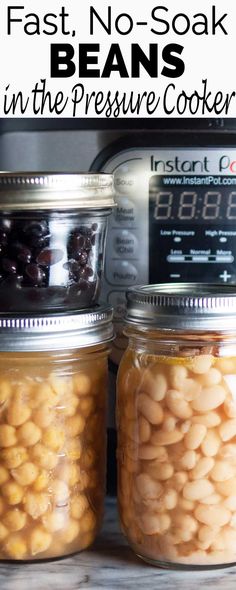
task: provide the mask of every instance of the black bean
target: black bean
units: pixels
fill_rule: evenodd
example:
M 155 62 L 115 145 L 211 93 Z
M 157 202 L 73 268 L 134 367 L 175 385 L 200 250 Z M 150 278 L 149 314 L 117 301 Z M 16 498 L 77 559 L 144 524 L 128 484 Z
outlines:
M 45 248 L 39 254 L 36 259 L 37 263 L 38 263 L 43 266 L 49 266 L 49 267 L 59 262 L 63 257 L 63 251 L 59 249 L 55 249 Z
M 81 250 L 84 247 L 85 239 L 83 235 L 79 234 L 73 237 L 71 244 L 72 249 L 76 252 Z
M 93 276 L 94 272 L 92 268 L 88 266 L 86 266 L 82 268 L 80 272 L 80 277 L 84 279 L 87 279 Z
M 1 230 L 0 231 L 0 243 L 1 247 L 6 247 L 8 242 L 8 240 L 7 233 L 5 231 Z
M 31 250 L 25 246 L 21 244 L 15 244 L 17 245 L 13 245 L 13 249 L 15 249 L 17 258 L 20 262 L 25 263 L 25 264 L 30 263 L 32 256 Z
M 29 221 L 31 222 L 25 224 L 23 228 L 23 232 L 32 236 L 41 238 L 39 237 L 45 236 L 48 232 L 48 227 L 47 223 L 43 220 L 39 221 Z
M 45 276 L 43 271 L 38 265 L 34 263 L 29 263 L 25 268 L 25 269 L 27 276 L 32 284 L 36 286 L 40 286 L 43 281 L 44 277 Z
M 17 271 L 17 264 L 15 260 L 13 260 L 4 257 L 1 262 L 2 262 L 2 270 L 9 274 L 15 274 Z
M 77 259 L 79 263 L 81 266 L 85 266 L 87 263 L 88 257 L 88 253 L 85 251 L 81 251 L 78 255 Z

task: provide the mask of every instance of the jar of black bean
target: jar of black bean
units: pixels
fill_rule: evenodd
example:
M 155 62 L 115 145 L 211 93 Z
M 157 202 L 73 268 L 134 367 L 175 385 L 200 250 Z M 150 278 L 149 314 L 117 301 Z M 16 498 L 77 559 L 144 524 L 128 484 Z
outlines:
M 105 245 L 108 217 L 114 204 L 113 176 L 106 174 L 0 173 L 0 307 L 2 311 L 40 311 L 47 308 L 58 310 L 78 308 L 85 308 L 96 303 L 99 295 L 101 278 L 103 270 Z

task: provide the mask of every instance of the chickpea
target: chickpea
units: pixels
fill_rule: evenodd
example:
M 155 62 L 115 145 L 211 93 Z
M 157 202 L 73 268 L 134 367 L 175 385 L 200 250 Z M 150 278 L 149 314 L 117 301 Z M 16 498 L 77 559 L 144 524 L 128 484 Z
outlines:
M 18 440 L 27 447 L 35 445 L 40 439 L 41 437 L 41 431 L 32 421 L 28 421 L 23 424 L 18 430 Z
M 33 418 L 34 422 L 38 427 L 43 429 L 48 427 L 52 424 L 55 419 L 55 410 L 46 403 L 41 406 L 41 407 L 34 411 Z
M 71 543 L 79 536 L 80 532 L 80 525 L 78 521 L 70 519 L 65 530 L 64 530 L 62 535 L 62 539 L 64 543 L 69 544 Z
M 0 495 L 0 517 L 3 513 L 4 511 L 5 513 L 5 503 L 2 497 Z
M 77 394 L 81 396 L 88 395 L 91 393 L 91 381 L 89 376 L 85 374 L 81 373 L 76 374 L 73 379 L 74 386 L 74 390 Z
M 26 558 L 27 554 L 27 545 L 25 540 L 24 537 L 18 534 L 13 534 L 15 535 L 10 535 L 4 547 L 4 550 L 8 557 L 15 560 L 22 560 Z
M 59 478 L 63 481 L 67 482 L 70 488 L 74 486 L 80 481 L 81 475 L 81 470 L 79 465 L 75 464 L 66 463 L 59 471 Z
M 5 527 L 3 523 L 0 522 L 0 542 L 4 541 L 8 535 L 8 531 L 6 527 Z
M 91 508 L 89 508 L 83 515 L 80 521 L 80 529 L 83 534 L 91 531 L 95 529 L 97 525 L 97 519 L 95 514 Z
M 11 397 L 12 391 L 11 383 L 8 380 L 4 380 L 4 379 L 0 381 L 0 405 L 5 404 L 9 399 Z
M 87 497 L 83 494 L 79 494 L 78 496 L 72 497 L 70 504 L 70 511 L 72 519 L 76 519 L 80 520 L 85 512 L 89 507 L 89 503 Z
M 81 401 L 75 394 L 71 394 L 64 397 L 63 395 L 63 399 L 60 403 L 60 405 L 57 405 L 57 412 L 59 412 L 64 416 L 70 417 L 74 416 L 77 412 L 78 406 L 80 405 L 81 407 Z
M 52 542 L 52 538 L 51 535 L 40 526 L 37 526 L 32 532 L 30 535 L 29 543 L 30 547 L 31 555 L 35 556 L 39 553 L 42 553 L 48 550 Z
M 96 404 L 95 400 L 93 396 L 85 396 L 87 397 L 82 397 L 79 403 L 79 406 L 80 410 L 85 418 L 86 418 L 94 412 L 96 408 Z
M 73 438 L 66 442 L 65 450 L 65 454 L 71 462 L 72 461 L 76 461 L 80 459 L 81 458 L 82 448 L 81 442 L 78 438 Z
M 0 427 L 0 447 L 7 448 L 12 446 L 16 444 L 17 441 L 16 436 L 16 429 L 12 426 L 5 424 L 1 424 Z
M 34 464 L 30 462 L 27 462 L 17 468 L 12 470 L 11 473 L 13 477 L 20 485 L 25 486 L 31 485 L 36 479 L 38 475 L 38 468 Z
M 9 425 L 14 426 L 19 426 L 23 424 L 28 420 L 29 420 L 31 413 L 31 409 L 20 401 L 12 401 L 8 408 L 7 415 L 7 421 Z
M 9 478 L 9 473 L 7 469 L 5 467 L 1 466 L 0 467 L 0 486 L 7 482 Z
M 65 440 L 65 433 L 63 429 L 58 427 L 50 427 L 44 432 L 42 437 L 42 441 L 45 446 L 49 448 L 53 451 L 57 452 L 61 450 L 63 448 Z
M 42 469 L 46 469 L 51 470 L 55 468 L 57 464 L 59 459 L 57 455 L 53 452 L 42 445 L 42 444 L 38 443 L 33 447 L 32 454 L 33 458 Z
M 50 477 L 48 472 L 45 469 L 41 471 L 36 478 L 33 484 L 33 487 L 34 491 L 39 492 L 40 492 L 44 490 L 48 487 L 49 483 L 49 479 Z
M 96 461 L 96 455 L 95 451 L 91 448 L 88 447 L 88 448 L 84 450 L 82 454 L 81 461 L 83 469 L 87 470 L 92 468 Z
M 75 437 L 82 433 L 85 427 L 85 419 L 82 415 L 78 415 L 67 418 L 66 423 L 66 429 L 70 437 Z
M 27 519 L 27 515 L 22 511 L 16 508 L 17 509 L 10 510 L 5 513 L 3 519 L 3 523 L 6 527 L 8 529 L 11 531 L 16 532 L 24 528 L 26 524 Z
M 9 481 L 2 486 L 2 491 L 1 489 L 2 494 L 10 506 L 11 505 L 15 505 L 20 504 L 22 500 L 24 495 L 24 491 L 21 486 L 16 483 L 13 481 Z
M 42 518 L 43 525 L 46 530 L 51 533 L 54 533 L 61 530 L 65 527 L 68 517 L 67 513 L 61 508 L 57 509 L 52 512 L 44 515 Z
M 13 469 L 18 467 L 28 459 L 28 454 L 25 448 L 20 446 L 18 446 L 7 449 L 1 451 L 1 456 L 5 464 L 8 469 Z
M 44 493 L 35 493 L 28 491 L 25 495 L 23 502 L 26 513 L 30 516 L 35 520 L 36 520 L 44 514 L 48 509 L 50 505 L 50 502 L 48 494 Z
M 54 502 L 58 505 L 64 505 L 67 501 L 69 497 L 69 489 L 66 483 L 60 480 L 54 480 L 50 486 L 49 490 L 53 497 Z
M 40 407 L 45 404 L 49 406 L 50 407 L 54 407 L 57 405 L 59 397 L 56 392 L 57 391 L 54 391 L 50 384 L 46 382 L 43 382 L 38 385 L 36 390 L 31 398 L 29 402 L 29 405 L 32 409 L 36 409 Z

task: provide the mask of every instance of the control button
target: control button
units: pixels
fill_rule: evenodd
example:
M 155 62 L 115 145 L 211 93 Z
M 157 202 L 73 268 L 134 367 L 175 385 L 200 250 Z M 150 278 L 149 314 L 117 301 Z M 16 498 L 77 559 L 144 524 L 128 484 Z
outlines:
M 126 197 L 123 197 L 119 198 L 117 208 L 114 210 L 114 214 L 115 222 L 122 225 L 127 225 L 125 226 L 131 227 L 135 224 L 136 216 L 136 208 L 133 202 L 127 198 Z
M 107 280 L 112 284 L 122 286 L 132 286 L 133 284 L 137 284 L 138 272 L 135 266 L 127 261 L 114 261 L 110 261 L 109 269 L 107 275 Z
M 224 282 L 226 283 L 228 280 L 229 278 L 230 280 L 232 275 L 231 275 L 226 271 L 228 270 L 224 270 L 222 274 L 220 276 L 219 274 L 219 279 L 220 277 L 223 281 Z
M 132 258 L 136 256 L 138 251 L 138 240 L 134 234 L 126 230 L 120 230 L 116 231 L 113 231 L 113 249 L 114 253 L 121 257 L 126 258 Z
M 115 188 L 117 193 L 124 194 L 132 194 L 136 188 L 136 177 L 132 172 L 130 167 L 126 164 L 124 164 L 119 167 L 115 173 L 114 178 L 114 182 Z
M 126 300 L 124 292 L 120 291 L 111 291 L 108 296 L 107 298 L 109 303 L 111 304 L 114 309 L 114 320 L 122 320 L 124 317 L 126 310 Z

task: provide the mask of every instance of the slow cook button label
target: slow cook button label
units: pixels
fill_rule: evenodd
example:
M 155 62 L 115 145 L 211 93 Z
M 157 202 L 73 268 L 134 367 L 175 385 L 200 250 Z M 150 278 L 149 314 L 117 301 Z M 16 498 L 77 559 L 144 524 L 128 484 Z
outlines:
M 122 286 L 130 286 L 137 283 L 138 276 L 138 272 L 135 266 L 129 262 L 120 260 L 115 262 L 111 264 L 107 274 L 107 280 L 112 284 Z

